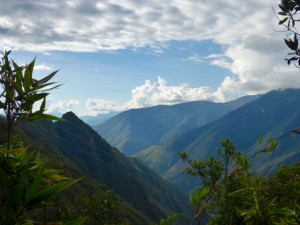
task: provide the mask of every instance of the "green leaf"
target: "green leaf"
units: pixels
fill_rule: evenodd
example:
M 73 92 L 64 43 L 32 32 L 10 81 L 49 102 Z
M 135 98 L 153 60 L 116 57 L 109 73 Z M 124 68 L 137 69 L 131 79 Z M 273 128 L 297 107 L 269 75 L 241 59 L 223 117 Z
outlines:
M 87 219 L 87 217 L 82 217 L 84 218 L 78 218 L 71 221 L 65 224 L 66 225 L 80 225 L 84 223 Z
M 297 34 L 294 34 L 294 42 L 296 50 L 298 49 L 298 41 Z
M 25 102 L 26 100 L 26 103 L 30 104 L 34 104 L 34 103 L 46 98 L 46 95 L 47 97 L 48 93 L 34 93 L 36 94 L 32 94 L 27 96 Z
M 259 143 L 260 146 L 262 144 L 263 138 L 261 136 L 258 143 Z
M 4 78 L 6 82 L 10 83 L 13 87 L 20 95 L 24 95 L 24 93 L 21 86 L 16 83 L 13 79 L 7 76 L 3 75 L 3 79 Z
M 45 110 L 46 102 L 46 98 L 44 98 L 40 107 L 40 111 L 42 114 Z
M 296 51 L 298 47 L 298 42 L 294 42 L 291 40 L 284 39 L 285 42 L 288 47 L 292 50 Z
M 289 10 L 282 5 L 280 4 L 278 5 L 279 7 L 282 11 L 287 13 L 288 11 Z
M 193 195 L 191 193 L 190 198 L 190 200 L 192 204 L 196 205 L 200 203 L 209 193 L 210 192 L 210 188 L 209 186 L 205 186 L 201 188 L 200 188 L 195 191 Z
M 49 114 L 43 114 L 42 113 L 41 118 L 50 120 L 63 121 L 63 119 Z
M 45 168 L 45 166 L 43 165 L 41 165 L 37 174 L 32 184 L 29 188 L 26 194 L 26 198 L 25 196 L 27 202 L 31 201 L 32 197 L 33 199 L 38 190 L 41 185 L 42 180 Z
M 277 14 L 284 16 L 288 15 L 287 14 L 286 12 L 280 12 Z
M 11 60 L 15 70 L 16 70 L 16 71 L 21 69 L 23 67 L 21 67 L 13 60 Z
M 44 88 L 51 85 L 55 84 L 57 82 L 51 82 L 49 83 L 44 84 L 40 85 L 37 85 L 37 83 L 34 83 L 32 88 L 31 91 L 33 92 Z
M 51 73 L 51 74 L 40 80 L 36 81 L 36 84 L 33 86 L 43 84 L 47 82 L 54 77 L 59 70 L 57 70 Z
M 51 197 L 56 193 L 62 191 L 67 188 L 81 180 L 83 178 L 78 178 L 80 179 L 75 179 L 62 182 L 49 187 L 37 193 L 29 199 L 28 204 L 36 204 L 47 200 Z
M 28 66 L 26 66 L 25 69 L 25 73 L 23 83 L 25 92 L 29 92 L 30 90 L 31 83 L 32 77 L 32 73 L 31 75 L 29 68 L 28 70 Z
M 288 19 L 288 17 L 285 17 L 285 18 L 279 21 L 279 25 L 281 25 L 285 23 Z

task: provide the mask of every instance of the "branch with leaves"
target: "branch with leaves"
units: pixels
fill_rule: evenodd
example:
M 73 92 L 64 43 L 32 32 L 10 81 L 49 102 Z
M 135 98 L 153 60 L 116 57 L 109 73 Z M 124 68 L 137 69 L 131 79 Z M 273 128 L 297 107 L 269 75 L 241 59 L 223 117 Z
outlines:
M 284 39 L 285 42 L 288 47 L 288 48 L 292 50 L 293 51 L 287 54 L 291 57 L 289 57 L 285 59 L 290 66 L 291 61 L 296 61 L 296 66 L 299 67 L 300 65 L 300 50 L 298 44 L 298 39 L 299 33 L 296 26 L 299 21 L 300 23 L 300 13 L 299 15 L 300 7 L 300 1 L 298 0 L 281 0 L 281 3 L 278 5 L 280 9 L 281 10 L 277 13 L 279 16 L 275 14 L 279 22 L 279 25 L 285 27 L 287 34 L 293 34 L 293 37 L 288 39 Z

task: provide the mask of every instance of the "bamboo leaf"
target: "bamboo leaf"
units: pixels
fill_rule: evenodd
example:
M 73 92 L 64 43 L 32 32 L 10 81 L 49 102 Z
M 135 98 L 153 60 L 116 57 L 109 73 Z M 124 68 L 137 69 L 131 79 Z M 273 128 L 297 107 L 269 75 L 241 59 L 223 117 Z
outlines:
M 44 78 L 43 77 L 40 81 L 39 79 L 34 86 L 37 85 L 43 84 L 47 82 L 54 77 L 59 70 L 57 70 L 53 72 L 49 75 Z
M 75 219 L 71 221 L 64 225 L 80 225 L 84 223 L 87 219 L 87 217 L 85 217 L 81 218 Z
M 26 201 L 28 201 L 29 202 L 33 197 L 38 190 L 41 185 L 41 183 L 43 176 L 45 168 L 45 166 L 43 165 L 41 165 L 38 172 L 36 177 L 35 177 L 34 181 L 30 187 L 29 188 L 26 194 Z
M 80 179 L 75 179 L 66 181 L 56 184 L 41 191 L 37 193 L 29 199 L 28 204 L 34 204 L 39 203 L 43 201 L 45 201 L 51 197 L 56 193 L 62 191 L 67 188 L 81 180 L 83 178 L 78 178 Z

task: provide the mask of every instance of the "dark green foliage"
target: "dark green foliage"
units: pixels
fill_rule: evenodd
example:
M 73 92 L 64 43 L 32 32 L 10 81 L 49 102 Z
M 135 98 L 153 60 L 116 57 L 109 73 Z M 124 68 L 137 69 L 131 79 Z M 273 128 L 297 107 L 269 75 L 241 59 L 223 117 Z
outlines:
M 299 21 L 300 2 L 297 0 L 281 0 L 281 2 L 279 5 L 280 10 L 282 10 L 278 12 L 278 15 L 282 18 L 276 17 L 279 21 L 279 25 L 284 26 L 289 34 L 293 33 L 293 37 L 289 39 L 284 39 L 285 42 L 288 47 L 292 52 L 287 54 L 291 56 L 290 57 L 286 59 L 286 60 L 289 65 L 292 61 L 296 61 L 296 65 L 300 67 L 300 51 L 298 43 L 298 38 L 299 34 L 296 26 Z
M 57 193 L 66 189 L 79 180 L 71 180 L 66 177 L 60 175 L 61 171 L 50 169 L 46 169 L 45 164 L 39 154 L 34 155 L 34 152 L 29 152 L 28 147 L 23 147 L 23 143 L 19 138 L 12 142 L 11 138 L 12 130 L 15 124 L 20 121 L 36 121 L 42 118 L 54 120 L 58 118 L 44 113 L 46 101 L 47 91 L 57 87 L 45 88 L 55 83 L 47 83 L 56 73 L 57 71 L 40 80 L 36 80 L 32 77 L 34 66 L 34 59 L 30 64 L 23 67 L 17 65 L 13 60 L 9 60 L 9 56 L 10 52 L 5 52 L 0 63 L 0 84 L 2 85 L 3 91 L 0 96 L 0 109 L 3 109 L 6 115 L 6 130 L 7 136 L 5 144 L 0 147 L 0 223 L 5 225 L 16 224 L 32 224 L 37 222 L 43 224 L 47 224 L 46 213 L 46 207 L 47 201 Z M 31 213 L 40 208 L 43 209 L 38 221 L 33 219 Z M 85 220 L 83 217 L 72 221 L 67 224 L 74 225 L 81 225 Z M 38 101 L 42 101 L 39 110 L 33 112 L 33 107 Z
M 283 166 L 272 178 L 265 178 L 260 176 L 256 176 L 249 170 L 248 157 L 240 153 L 230 140 L 226 139 L 221 142 L 222 148 L 217 148 L 218 158 L 212 157 L 207 160 L 201 160 L 199 161 L 193 160 L 184 152 L 180 153 L 181 159 L 190 165 L 184 170 L 189 175 L 200 178 L 202 184 L 191 196 L 191 201 L 194 206 L 194 222 L 191 224 L 200 224 L 200 218 L 208 218 L 208 224 L 218 225 L 222 224 L 243 225 L 264 224 L 268 225 L 283 224 L 299 224 L 300 215 L 299 212 L 299 194 L 300 176 L 299 163 L 291 167 Z M 273 146 L 269 145 L 260 152 L 270 151 L 274 151 Z
M 7 127 L 7 147 L 10 148 L 10 138 L 12 129 L 15 123 L 19 121 L 36 121 L 40 119 L 44 119 L 59 120 L 59 118 L 43 113 L 45 112 L 46 100 L 49 91 L 60 86 L 60 85 L 53 86 L 56 82 L 48 82 L 55 76 L 58 71 L 56 71 L 45 77 L 39 80 L 33 79 L 33 74 L 35 59 L 32 62 L 25 66 L 20 66 L 14 61 L 9 59 L 10 50 L 9 52 L 2 53 L 3 57 L 0 63 L 0 83 L 3 89 L 3 91 L 0 96 L 0 109 L 3 109 L 6 115 Z M 38 110 L 33 111 L 34 104 L 40 101 L 42 101 Z

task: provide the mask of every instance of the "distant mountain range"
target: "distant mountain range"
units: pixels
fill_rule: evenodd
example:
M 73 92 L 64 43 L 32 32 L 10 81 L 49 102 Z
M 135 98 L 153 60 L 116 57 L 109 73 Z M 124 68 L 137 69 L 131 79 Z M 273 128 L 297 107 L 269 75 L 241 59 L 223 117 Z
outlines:
M 260 96 L 246 96 L 234 101 L 223 103 L 216 103 L 205 101 L 198 101 L 168 106 L 157 106 L 148 108 L 136 109 L 125 111 L 109 119 L 102 123 L 92 126 L 96 131 L 112 145 L 128 156 L 133 155 L 151 146 L 162 143 L 179 136 L 188 130 L 202 126 L 221 117 L 231 111 L 236 109 L 245 104 L 259 97 Z
M 64 121 L 53 122 L 51 121 L 41 121 L 41 125 L 31 124 L 26 123 L 19 127 L 26 135 L 27 139 L 29 138 L 39 145 L 44 145 L 56 150 L 59 154 L 63 154 L 62 160 L 66 159 L 74 164 L 81 172 L 85 176 L 89 176 L 102 184 L 114 190 L 120 196 L 132 205 L 134 209 L 144 215 L 149 219 L 144 219 L 143 223 L 151 221 L 158 223 L 161 219 L 178 212 L 189 212 L 190 209 L 188 197 L 174 185 L 166 181 L 154 172 L 141 161 L 136 158 L 128 158 L 116 149 L 112 147 L 103 139 L 88 125 L 81 120 L 72 112 L 68 112 L 62 116 Z M 61 160 L 57 158 L 53 160 Z
M 288 89 L 280 91 L 273 91 L 261 96 L 245 98 L 223 104 L 203 102 L 187 103 L 170 107 L 159 106 L 141 110 L 132 110 L 124 112 L 93 128 L 109 140 L 112 141 L 112 145 L 119 145 L 123 151 L 128 154 L 136 153 L 134 156 L 142 160 L 165 178 L 181 187 L 184 191 L 189 192 L 199 184 L 198 180 L 190 178 L 181 173 L 185 165 L 179 160 L 178 152 L 187 151 L 193 159 L 206 159 L 210 156 L 215 154 L 220 141 L 225 138 L 230 138 L 240 150 L 249 154 L 259 148 L 258 141 L 262 136 L 266 142 L 271 137 L 277 137 L 300 126 L 300 89 Z M 253 168 L 258 173 L 270 174 L 283 164 L 290 164 L 300 161 L 300 137 L 293 138 L 290 134 L 282 140 L 272 156 L 262 155 L 252 160 Z M 190 112 L 189 116 L 183 116 L 175 110 L 181 107 L 185 108 L 181 111 Z M 134 142 L 139 142 L 138 147 L 133 148 Z
M 121 112 L 111 112 L 109 113 L 103 114 L 99 114 L 95 116 L 88 116 L 90 115 L 85 116 L 81 116 L 80 119 L 87 124 L 93 126 L 91 125 L 96 125 L 102 123 L 107 120 L 120 113 Z

